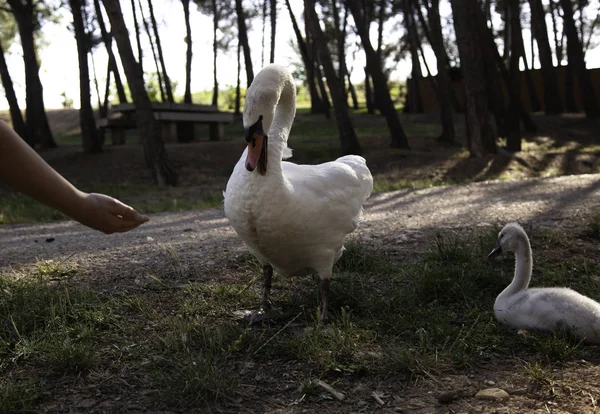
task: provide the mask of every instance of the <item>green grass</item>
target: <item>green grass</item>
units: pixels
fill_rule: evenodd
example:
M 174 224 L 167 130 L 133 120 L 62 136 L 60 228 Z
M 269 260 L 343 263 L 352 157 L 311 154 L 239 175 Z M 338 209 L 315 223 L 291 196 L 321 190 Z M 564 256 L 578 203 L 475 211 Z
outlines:
M 79 128 L 68 131 L 64 131 L 56 132 L 53 134 L 55 141 L 58 145 L 77 145 L 81 146 L 82 142 L 81 133 Z
M 207 209 L 221 206 L 223 202 L 222 192 L 212 191 L 193 197 L 186 195 L 184 190 L 159 189 L 149 186 L 114 186 L 95 186 L 88 191 L 93 192 L 99 192 L 108 194 L 129 204 L 146 214 L 164 212 L 170 212 Z M 5 224 L 43 222 L 68 219 L 65 215 L 56 210 L 46 206 L 24 195 L 16 193 L 8 193 L 0 198 L 0 225 Z
M 298 386 L 319 377 L 331 383 L 337 378 L 404 379 L 442 375 L 448 372 L 466 372 L 483 358 L 487 361 L 523 360 L 525 374 L 538 383 L 548 378 L 547 369 L 585 356 L 589 349 L 567 335 L 550 335 L 532 332 L 524 336 L 497 323 L 491 310 L 496 296 L 511 280 L 514 262 L 509 254 L 495 261 L 485 258 L 495 243 L 498 228 L 468 236 L 437 234 L 429 240 L 430 249 L 423 255 L 399 264 L 387 257 L 386 252 L 352 241 L 335 267 L 330 296 L 330 325 L 319 324 L 317 279 L 275 277 L 273 299 L 283 311 L 277 319 L 254 328 L 231 316 L 237 310 L 254 308 L 260 299 L 260 267 L 252 256 L 244 253 L 231 263 L 238 281 L 199 281 L 185 270 L 177 251 L 165 245 L 164 256 L 175 270 L 174 276 L 158 273 L 145 289 L 107 296 L 67 285 L 70 278 L 77 275 L 77 267 L 68 263 L 40 262 L 30 268 L 0 277 L 0 409 L 4 412 L 35 411 L 39 403 L 57 398 L 81 378 L 96 387 L 127 383 L 127 395 L 135 395 L 145 408 L 189 410 L 237 403 L 244 388 L 250 383 L 262 388 L 254 379 L 256 370 L 271 370 L 274 377 L 281 376 L 290 362 L 299 369 Z M 541 286 L 563 282 L 594 298 L 598 291 L 590 277 L 600 269 L 596 260 L 583 266 L 575 255 L 558 268 L 546 259 L 537 260 L 533 284 Z M 547 233 L 535 233 L 531 242 L 543 252 L 554 250 Z M 308 386 L 300 390 L 306 399 L 317 397 Z
M 26 413 L 33 412 L 32 408 L 41 395 L 41 389 L 40 384 L 33 379 L 17 382 L 7 381 L 0 382 L 0 412 L 5 413 Z
M 49 281 L 57 275 L 63 276 L 72 272 L 73 268 L 62 268 L 56 264 L 39 263 L 29 277 L 16 280 L 4 275 L 0 279 L 0 370 L 4 375 L 14 369 L 21 373 L 12 377 L 5 377 L 0 383 L 0 412 L 29 412 L 31 406 L 42 397 L 41 384 L 66 375 L 84 375 L 98 363 L 95 348 L 102 339 L 103 332 L 112 324 L 112 316 L 110 308 L 91 292 L 78 292 Z
M 587 235 L 592 238 L 598 240 L 600 239 L 600 214 L 595 216 L 594 217 L 589 224 L 589 228 L 587 232 Z
M 0 197 L 0 224 L 24 223 L 35 222 L 43 222 L 47 221 L 60 220 L 66 218 L 63 214 L 28 197 L 17 193 L 9 193 Z

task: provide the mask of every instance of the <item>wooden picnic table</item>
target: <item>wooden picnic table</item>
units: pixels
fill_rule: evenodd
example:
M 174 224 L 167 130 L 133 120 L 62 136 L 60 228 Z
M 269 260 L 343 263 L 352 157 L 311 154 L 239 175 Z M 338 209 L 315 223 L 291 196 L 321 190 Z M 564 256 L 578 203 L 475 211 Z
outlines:
M 163 138 L 164 142 L 188 142 L 193 140 L 194 124 L 207 124 L 209 128 L 209 140 L 221 140 L 223 136 L 223 126 L 234 121 L 233 113 L 219 111 L 215 106 L 209 105 L 186 104 L 178 103 L 152 103 L 152 108 Z M 110 110 L 106 118 L 101 118 L 98 122 L 98 127 L 110 130 L 113 145 L 125 143 L 125 130 L 136 128 L 135 107 L 133 103 L 114 105 Z

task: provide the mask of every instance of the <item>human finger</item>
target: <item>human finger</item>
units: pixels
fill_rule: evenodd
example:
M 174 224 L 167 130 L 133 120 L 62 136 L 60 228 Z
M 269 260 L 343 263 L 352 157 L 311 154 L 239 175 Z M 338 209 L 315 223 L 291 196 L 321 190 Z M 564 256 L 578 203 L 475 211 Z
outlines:
M 116 216 L 120 216 L 121 219 L 132 222 L 141 224 L 150 221 L 148 217 L 139 213 L 138 211 L 131 207 L 115 199 L 111 213 Z

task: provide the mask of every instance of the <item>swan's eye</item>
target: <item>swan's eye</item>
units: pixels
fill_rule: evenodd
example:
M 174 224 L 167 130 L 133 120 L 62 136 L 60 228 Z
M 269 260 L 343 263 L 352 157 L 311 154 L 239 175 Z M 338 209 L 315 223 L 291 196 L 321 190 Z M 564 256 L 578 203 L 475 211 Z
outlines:
M 504 236 L 504 234 L 501 234 L 500 236 L 501 240 Z

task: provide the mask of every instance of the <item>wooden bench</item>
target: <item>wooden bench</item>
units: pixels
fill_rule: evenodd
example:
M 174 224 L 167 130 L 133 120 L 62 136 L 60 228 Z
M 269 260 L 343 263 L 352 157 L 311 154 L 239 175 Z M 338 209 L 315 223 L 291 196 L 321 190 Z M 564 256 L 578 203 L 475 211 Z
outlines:
M 154 116 L 158 123 L 164 142 L 188 142 L 193 140 L 193 128 L 195 124 L 209 124 L 209 140 L 221 140 L 224 134 L 223 126 L 234 121 L 233 112 L 220 112 L 215 106 L 205 105 L 170 103 L 152 103 Z M 125 140 L 125 130 L 136 128 L 135 107 L 133 103 L 114 105 L 109 112 L 108 117 L 98 120 L 98 127 L 111 130 L 112 144 L 123 144 Z

